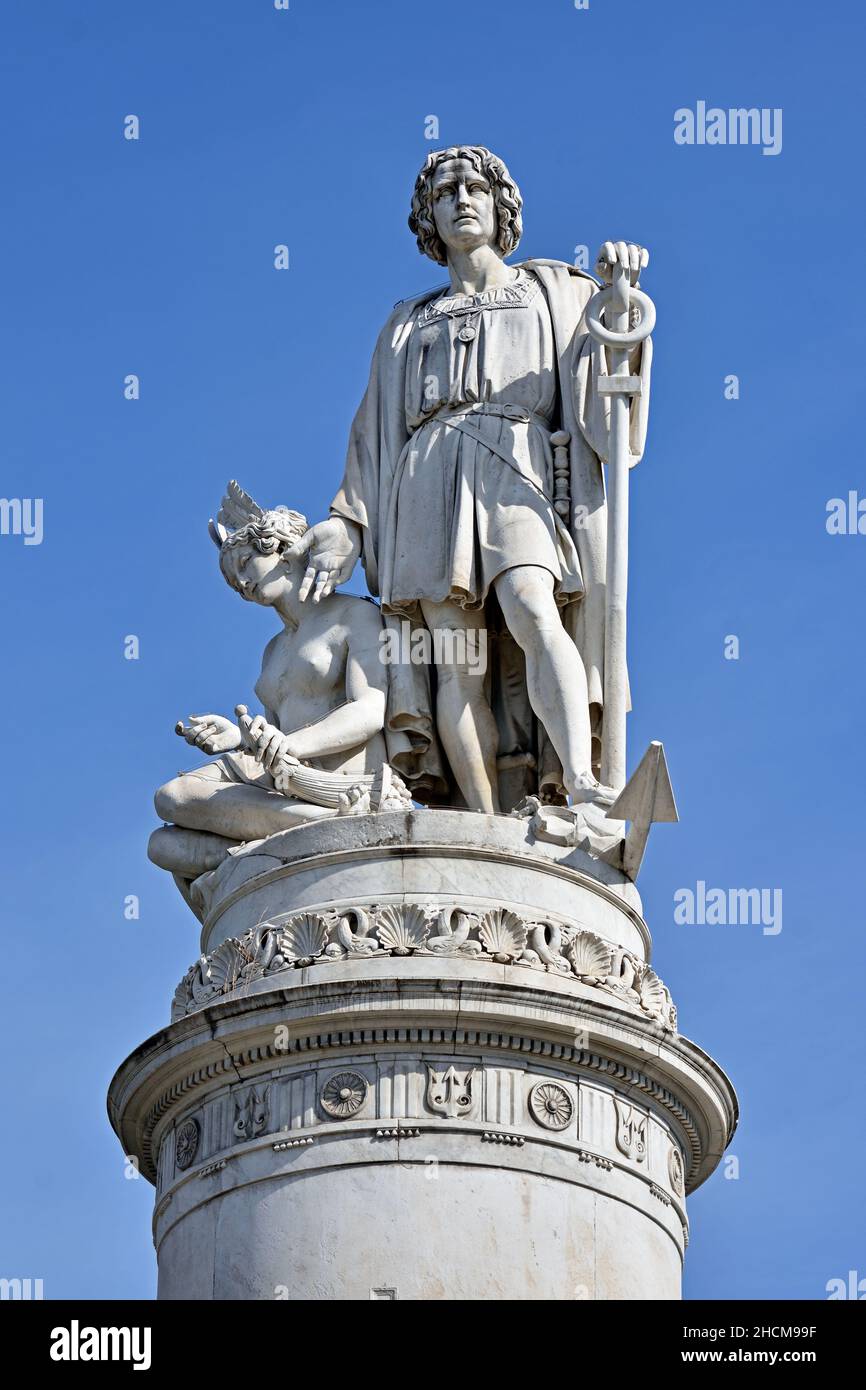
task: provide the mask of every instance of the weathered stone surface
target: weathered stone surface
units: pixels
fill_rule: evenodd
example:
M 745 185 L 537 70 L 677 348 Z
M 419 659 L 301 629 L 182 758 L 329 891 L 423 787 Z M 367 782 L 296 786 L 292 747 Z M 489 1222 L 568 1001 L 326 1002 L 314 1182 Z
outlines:
M 197 885 L 204 922 L 200 946 L 206 953 L 228 937 L 242 934 L 251 922 L 262 923 L 295 912 L 392 901 L 429 902 L 444 906 L 463 901 L 475 911 L 506 905 L 537 920 L 548 917 L 580 925 L 647 960 L 650 936 L 642 917 L 640 897 L 633 883 L 620 871 L 578 849 L 563 848 L 536 838 L 525 819 L 453 811 L 417 809 L 407 812 L 343 818 L 311 825 L 243 847 Z
M 283 625 L 266 649 L 256 692 L 265 713 L 191 716 L 176 732 L 215 760 L 161 787 L 150 857 L 171 873 L 202 926 L 200 953 L 176 988 L 170 1025 L 141 1045 L 116 1073 L 109 1095 L 109 1115 L 124 1148 L 156 1188 L 154 1227 L 162 1299 L 677 1299 L 687 1234 L 686 1197 L 714 1171 L 736 1125 L 736 1096 L 720 1068 L 677 1030 L 677 1009 L 650 961 L 651 944 L 635 883 L 651 825 L 678 815 L 660 743 L 626 780 L 628 474 L 645 447 L 655 308 L 637 285 L 648 254 L 633 243 L 604 242 L 593 278 L 561 262 L 504 263 L 521 236 L 521 194 L 502 161 L 481 146 L 432 152 L 416 182 L 410 222 L 421 250 L 447 269 L 449 284 L 399 304 L 381 333 L 330 517 L 312 527 L 288 508 L 263 509 L 232 482 L 212 528 L 224 577 L 244 598 L 272 607 Z M 336 592 L 360 558 L 377 605 Z
M 161 1297 L 371 1298 L 371 1290 L 394 1288 L 400 1298 L 677 1298 L 687 1222 L 684 1194 L 706 1179 L 723 1151 L 735 1123 L 736 1101 L 724 1074 L 662 1016 L 652 1016 L 634 988 L 650 947 L 631 884 L 605 883 L 558 861 L 564 851 L 520 842 L 521 822 L 430 811 L 319 824 L 285 837 L 286 862 L 234 884 L 233 922 L 258 923 L 248 939 L 263 942 L 262 905 L 282 903 L 287 924 L 272 926 L 282 950 L 310 953 L 200 999 L 124 1063 L 112 1086 L 110 1112 L 123 1143 L 157 1187 L 155 1226 Z M 500 897 L 496 928 L 469 954 L 440 952 L 416 900 L 465 901 L 485 909 L 502 883 L 520 844 L 521 913 Z M 348 882 L 363 882 L 368 853 L 377 855 L 369 872 L 389 906 L 386 937 L 373 951 L 352 951 L 333 940 L 340 954 L 324 961 L 315 919 L 339 914 Z M 555 887 L 568 965 L 516 959 L 517 945 L 532 938 L 520 924 L 550 917 L 531 897 Z M 316 866 L 317 910 L 293 915 L 298 874 L 278 870 Z M 222 934 L 226 910 L 212 929 L 218 959 L 232 946 Z M 601 912 L 606 939 L 579 927 L 594 912 Z M 462 823 L 461 855 L 442 860 L 457 841 L 453 822 Z M 632 972 L 603 977 L 615 958 Z M 191 1120 L 200 1138 L 187 1165 Z M 348 851 L 349 861 L 335 878 L 333 858 Z M 418 892 L 426 864 L 432 869 L 428 893 Z

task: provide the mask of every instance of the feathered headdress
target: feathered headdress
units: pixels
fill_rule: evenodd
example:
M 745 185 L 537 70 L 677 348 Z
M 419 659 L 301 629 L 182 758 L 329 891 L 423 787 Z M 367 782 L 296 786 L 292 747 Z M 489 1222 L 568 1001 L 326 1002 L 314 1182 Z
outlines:
M 238 532 L 252 526 L 259 530 L 278 533 L 290 544 L 294 544 L 303 535 L 307 528 L 306 518 L 284 506 L 266 510 L 261 508 L 235 479 L 228 482 L 215 522 L 211 517 L 208 527 L 209 534 L 219 549 Z

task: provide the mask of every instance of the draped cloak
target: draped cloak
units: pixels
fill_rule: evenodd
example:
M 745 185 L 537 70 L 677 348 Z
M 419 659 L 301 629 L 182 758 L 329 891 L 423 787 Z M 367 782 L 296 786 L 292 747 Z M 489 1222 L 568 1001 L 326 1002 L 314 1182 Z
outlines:
M 569 432 L 570 515 L 566 521 L 578 555 L 581 583 L 562 608 L 562 620 L 581 656 L 586 673 L 593 740 L 593 764 L 597 775 L 603 715 L 607 515 L 604 478 L 610 409 L 609 398 L 598 394 L 598 377 L 607 372 L 604 349 L 587 333 L 585 307 L 598 287 L 594 278 L 567 263 L 530 259 L 519 267 L 536 278 L 545 297 L 553 331 L 556 406 L 551 428 Z M 384 543 L 405 448 L 413 433 L 406 411 L 406 379 L 409 341 L 423 307 L 448 292 L 443 286 L 398 304 L 380 333 L 373 357 L 368 387 L 352 424 L 344 476 L 330 510 L 362 527 L 362 560 L 370 593 L 379 596 Z M 453 799 L 453 780 L 435 731 L 435 670 L 406 661 L 391 665 L 386 734 L 390 760 L 410 785 L 417 800 L 434 802 Z M 492 639 L 488 693 L 498 724 L 500 761 L 523 763 L 533 771 L 523 790 L 562 796 L 561 769 L 546 735 L 529 708 L 522 654 L 504 629 L 496 602 L 487 602 L 487 619 Z M 634 366 L 641 378 L 641 395 L 632 400 L 630 428 L 630 464 L 640 461 L 645 441 L 652 345 L 647 339 Z M 385 626 L 399 627 L 400 617 L 384 607 Z M 417 527 L 425 527 L 425 516 L 418 515 Z M 552 477 L 546 491 L 553 496 Z

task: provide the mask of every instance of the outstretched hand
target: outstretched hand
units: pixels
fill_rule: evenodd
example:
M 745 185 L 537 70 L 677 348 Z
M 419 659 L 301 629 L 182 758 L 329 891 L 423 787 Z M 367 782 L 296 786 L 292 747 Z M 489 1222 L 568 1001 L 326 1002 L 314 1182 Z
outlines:
M 206 715 L 190 715 L 188 727 L 179 720 L 175 727 L 177 734 L 183 737 L 187 743 L 199 748 L 208 755 L 212 755 L 234 750 L 241 746 L 241 732 L 238 726 L 223 716 L 210 714 Z
M 361 550 L 361 536 L 359 527 L 339 516 L 332 516 L 312 527 L 287 553 L 287 559 L 308 557 L 308 564 L 299 591 L 300 600 L 305 600 L 312 590 L 313 601 L 318 602 L 350 577 Z

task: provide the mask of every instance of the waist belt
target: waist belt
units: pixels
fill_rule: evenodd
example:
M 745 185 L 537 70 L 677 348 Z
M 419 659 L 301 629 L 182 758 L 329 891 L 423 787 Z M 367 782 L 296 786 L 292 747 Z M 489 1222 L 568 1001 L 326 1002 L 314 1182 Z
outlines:
M 476 442 L 482 445 L 508 465 L 530 486 L 553 507 L 553 500 L 543 487 L 522 471 L 514 459 L 500 444 L 485 437 L 481 431 L 473 427 L 466 417 L 475 414 L 495 416 L 517 422 L 534 424 L 549 437 L 551 433 L 549 423 L 541 416 L 525 408 L 511 405 L 485 402 L 478 402 L 459 407 L 443 407 L 423 423 L 436 421 L 457 429 Z
M 549 434 L 550 430 L 549 422 L 542 416 L 526 408 L 506 403 L 479 401 L 456 406 L 444 405 L 427 419 L 440 419 L 451 420 L 473 414 L 495 416 L 525 423 L 532 422 Z

